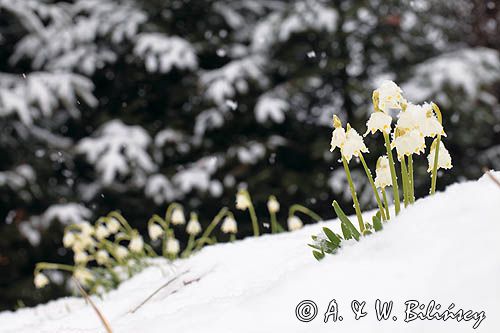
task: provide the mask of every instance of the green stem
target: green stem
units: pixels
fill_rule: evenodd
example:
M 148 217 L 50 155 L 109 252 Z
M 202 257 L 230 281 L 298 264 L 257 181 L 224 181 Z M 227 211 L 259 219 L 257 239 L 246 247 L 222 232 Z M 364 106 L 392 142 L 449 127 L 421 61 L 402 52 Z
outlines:
M 128 222 L 123 216 L 123 215 L 116 211 L 112 211 L 114 212 L 110 212 L 107 216 L 109 218 L 114 218 L 125 228 L 127 232 L 131 232 L 133 230 L 129 223 Z
M 394 196 L 395 209 L 396 215 L 399 214 L 400 210 L 400 202 L 399 191 L 396 174 L 394 161 L 391 148 L 390 145 L 389 135 L 385 132 L 383 133 L 389 162 L 392 181 L 392 184 Z
M 185 250 L 182 252 L 181 257 L 184 258 L 188 257 L 190 255 L 195 244 L 194 239 L 195 241 L 195 236 L 196 235 L 192 234 L 189 236 L 188 243 Z
M 275 212 L 270 212 L 271 222 L 271 234 L 278 233 L 278 229 L 277 224 L 278 224 Z
M 250 196 L 248 192 L 244 193 L 247 197 L 250 204 L 249 205 L 248 210 L 251 218 L 253 231 L 255 237 L 258 237 L 260 233 L 259 228 L 258 222 L 254 206 Z
M 223 207 L 211 222 L 205 231 L 196 243 L 196 246 L 194 251 L 198 251 L 203 245 L 203 240 L 207 239 L 210 235 L 214 228 L 219 224 L 223 217 L 229 214 L 232 214 L 228 211 L 227 207 Z
M 346 174 L 350 189 L 353 200 L 358 221 L 360 229 L 360 231 L 362 234 L 365 228 L 362 216 L 354 185 L 352 179 L 347 160 L 346 160 L 344 156 L 342 156 L 342 160 L 343 164 Z
M 415 202 L 414 185 L 414 172 L 412 155 L 409 155 L 408 158 L 408 167 L 409 185 L 410 187 L 409 188 L 410 202 L 413 203 Z
M 386 216 L 383 207 L 380 197 L 374 182 L 371 172 L 368 167 L 362 153 L 360 153 L 359 156 L 360 159 L 364 168 L 365 172 L 372 187 L 377 203 L 378 204 L 380 213 L 383 220 L 386 220 Z
M 440 144 L 441 136 L 439 133 L 437 136 L 435 150 L 434 163 L 432 171 L 431 186 L 430 193 L 431 195 L 435 193 L 437 181 L 437 172 L 439 149 Z
M 295 204 L 291 206 L 289 210 L 289 216 L 295 215 L 296 210 L 297 211 L 307 215 L 313 219 L 318 222 L 323 220 L 320 216 L 308 208 L 302 205 L 298 204 Z
M 71 272 L 75 271 L 75 267 L 70 265 L 61 264 L 44 262 L 40 262 L 36 264 L 35 270 L 35 274 L 43 270 L 63 270 Z
M 390 215 L 389 206 L 385 190 L 383 187 L 382 189 L 381 189 L 384 202 L 386 213 L 386 215 L 388 220 L 390 219 Z
M 401 166 L 401 170 L 403 187 L 404 199 L 404 203 L 405 207 L 407 207 L 409 203 L 409 190 L 408 177 L 408 173 L 405 160 L 405 156 L 403 155 L 400 160 Z

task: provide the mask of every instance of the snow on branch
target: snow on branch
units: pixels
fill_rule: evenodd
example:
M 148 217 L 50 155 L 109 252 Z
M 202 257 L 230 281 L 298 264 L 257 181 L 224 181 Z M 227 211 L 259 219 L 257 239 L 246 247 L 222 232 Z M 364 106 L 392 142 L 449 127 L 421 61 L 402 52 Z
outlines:
M 77 152 L 85 155 L 88 162 L 94 165 L 100 176 L 101 180 L 104 185 L 111 185 L 120 176 L 133 176 L 137 179 L 141 179 L 148 173 L 155 171 L 156 167 L 147 151 L 152 140 L 148 133 L 140 126 L 128 126 L 119 120 L 113 120 L 103 125 L 99 130 L 94 137 L 84 138 L 77 145 Z
M 481 87 L 496 82 L 500 81 L 500 59 L 499 52 L 495 50 L 486 48 L 479 47 L 475 48 L 462 49 L 454 52 L 444 54 L 428 60 L 417 66 L 414 72 L 414 76 L 402 86 L 408 97 L 417 101 L 423 101 L 440 94 L 446 85 L 458 90 L 462 90 L 466 98 L 473 100 L 478 98 Z
M 221 162 L 219 157 L 212 156 L 206 156 L 176 173 L 172 179 L 174 185 L 183 193 L 188 193 L 194 190 L 198 190 L 202 192 L 210 191 L 211 195 L 217 197 L 222 193 L 222 186 L 220 182 L 216 180 L 211 180 L 212 175 L 216 172 Z
M 31 201 L 32 196 L 29 190 L 31 186 L 35 184 L 36 179 L 36 175 L 34 170 L 31 166 L 26 164 L 23 164 L 18 166 L 12 170 L 4 171 L 0 171 L 0 189 L 3 187 L 9 188 L 13 192 L 18 194 L 23 200 L 27 201 Z
M 81 100 L 86 104 L 92 107 L 96 106 L 98 102 L 92 93 L 94 86 L 90 80 L 82 76 L 70 73 L 58 72 L 54 73 L 42 72 L 34 72 L 24 78 L 6 74 L 0 74 L 0 117 L 16 114 L 23 123 L 27 125 L 31 125 L 34 119 L 41 117 L 50 117 L 57 108 L 63 108 L 67 110 L 74 116 L 78 116 L 79 112 L 77 106 Z
M 255 109 L 255 115 L 258 122 L 263 123 L 267 122 L 269 120 L 276 123 L 282 123 L 285 119 L 285 113 L 289 108 L 288 102 L 280 98 L 271 95 L 266 93 L 259 98 L 256 104 Z
M 180 37 L 174 36 L 169 37 L 159 33 L 143 33 L 138 36 L 135 45 L 134 53 L 140 58 L 144 60 L 146 68 L 149 72 L 169 73 L 175 67 L 181 70 L 187 69 L 191 70 L 195 70 L 198 64 L 196 55 L 194 49 L 190 43 Z

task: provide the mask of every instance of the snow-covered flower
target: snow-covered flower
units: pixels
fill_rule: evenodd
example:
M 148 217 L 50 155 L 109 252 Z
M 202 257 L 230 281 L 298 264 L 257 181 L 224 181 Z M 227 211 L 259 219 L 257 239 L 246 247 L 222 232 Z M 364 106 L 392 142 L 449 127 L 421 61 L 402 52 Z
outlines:
M 95 237 L 99 240 L 100 240 L 104 239 L 110 235 L 110 233 L 108 229 L 105 225 L 101 224 L 95 228 Z
M 388 133 L 390 133 L 391 129 L 392 117 L 389 115 L 383 112 L 373 112 L 370 116 L 370 117 L 366 124 L 367 128 L 367 130 L 364 135 L 365 137 L 370 131 L 372 135 L 373 134 L 377 131 Z
M 173 225 L 181 225 L 185 224 L 185 218 L 184 214 L 183 209 L 175 207 L 172 213 L 171 221 Z
M 163 235 L 163 230 L 160 225 L 156 224 L 157 223 L 153 223 L 149 225 L 148 230 L 149 235 L 151 239 L 152 240 L 154 241 L 161 237 L 162 233 Z
M 222 224 L 221 229 L 223 233 L 229 233 L 236 234 L 237 232 L 237 224 L 236 220 L 232 217 L 231 216 L 227 216 L 224 220 Z
M 128 254 L 128 249 L 123 246 L 120 245 L 115 248 L 115 253 L 114 253 L 117 259 L 120 260 L 124 259 Z
M 246 190 L 240 189 L 237 194 L 236 197 L 236 208 L 240 210 L 245 210 L 249 208 L 251 204 L 251 203 L 247 194 Z
M 103 250 L 98 250 L 100 251 L 97 251 L 95 256 L 96 260 L 96 262 L 100 265 L 102 265 L 108 262 L 109 258 L 109 255 L 107 251 Z
M 92 235 L 94 231 L 94 229 L 90 223 L 88 222 L 81 222 L 83 223 L 79 223 L 78 226 L 80 229 L 82 234 L 88 236 Z
M 275 196 L 270 196 L 267 202 L 267 207 L 269 212 L 275 214 L 280 211 L 280 205 L 278 201 Z
M 346 138 L 345 142 L 341 148 L 341 153 L 344 158 L 349 162 L 353 156 L 357 156 L 363 152 L 368 153 L 368 150 L 364 143 L 362 136 L 348 124 L 347 125 Z
M 36 273 L 34 279 L 34 284 L 36 288 L 42 288 L 46 286 L 49 282 L 49 280 L 46 275 L 45 275 L 42 273 Z
M 376 187 L 380 188 L 384 188 L 388 186 L 392 186 L 392 181 L 390 169 L 389 161 L 387 156 L 382 156 L 377 160 L 376 169 L 376 177 L 374 182 Z
M 79 252 L 75 252 L 74 257 L 74 262 L 78 264 L 84 264 L 88 262 L 89 258 L 87 252 L 83 251 L 77 251 Z
M 75 278 L 78 282 L 84 286 L 86 286 L 86 285 L 94 280 L 94 277 L 92 273 L 87 269 L 83 267 L 77 267 L 74 272 L 73 274 Z
M 142 251 L 144 246 L 144 242 L 142 237 L 140 235 L 136 235 L 132 237 L 128 245 L 128 249 L 129 248 L 131 252 L 137 253 Z
M 75 242 L 76 239 L 74 233 L 70 232 L 65 232 L 64 236 L 63 237 L 63 244 L 65 248 L 69 248 L 72 247 Z
M 179 241 L 175 238 L 168 238 L 166 242 L 166 252 L 169 254 L 175 255 L 179 253 L 180 249 L 180 245 Z
M 444 169 L 448 169 L 452 168 L 452 163 L 451 156 L 449 152 L 446 148 L 443 142 L 440 142 L 439 147 L 438 161 L 437 165 L 437 169 L 443 168 Z M 430 152 L 427 158 L 428 158 L 428 162 L 429 166 L 427 171 L 430 172 L 433 170 L 435 157 L 435 153 L 436 139 L 431 146 Z
M 108 231 L 112 234 L 114 234 L 118 232 L 120 228 L 120 224 L 119 221 L 112 217 L 107 220 L 107 227 Z
M 190 235 L 195 235 L 199 234 L 202 230 L 202 228 L 198 220 L 198 218 L 196 214 L 194 213 L 192 213 L 189 221 L 186 227 L 186 232 Z
M 419 154 L 425 150 L 425 142 L 424 137 L 420 131 L 416 129 L 408 130 L 402 130 L 398 128 L 396 130 L 394 139 L 391 146 L 396 148 L 398 157 L 407 156 L 414 154 Z
M 408 102 L 406 109 L 400 113 L 396 127 L 403 130 L 409 130 L 416 129 L 421 132 L 424 137 L 434 137 L 439 134 L 445 136 L 446 136 L 442 126 L 435 115 L 431 104 L 426 103 L 422 105 L 416 105 Z
M 331 146 L 330 150 L 331 152 L 336 148 L 341 148 L 344 144 L 346 140 L 346 133 L 343 127 L 342 126 L 340 119 L 335 115 L 334 114 L 333 119 L 334 129 L 332 133 Z
M 294 215 L 290 216 L 289 216 L 287 220 L 288 228 L 290 231 L 294 231 L 302 228 L 303 227 L 303 223 L 300 218 Z
M 374 92 L 374 101 L 376 109 L 380 110 L 387 113 L 392 109 L 403 109 L 407 101 L 403 97 L 401 88 L 395 83 L 389 80 L 385 80 Z

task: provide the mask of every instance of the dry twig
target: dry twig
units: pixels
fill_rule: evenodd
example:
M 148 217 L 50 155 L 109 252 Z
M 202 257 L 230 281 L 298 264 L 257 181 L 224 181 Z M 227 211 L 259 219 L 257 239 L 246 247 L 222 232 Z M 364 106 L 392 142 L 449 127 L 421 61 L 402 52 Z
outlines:
M 73 278 L 73 279 L 79 290 L 82 295 L 88 304 L 90 304 L 98 316 L 107 333 L 112 333 L 112 330 L 109 323 L 102 313 L 97 307 L 86 292 L 81 285 L 77 280 Z
M 494 174 L 490 172 L 492 171 L 487 169 L 488 168 L 483 168 L 483 172 L 495 183 L 500 187 L 500 181 L 497 177 L 493 175 Z

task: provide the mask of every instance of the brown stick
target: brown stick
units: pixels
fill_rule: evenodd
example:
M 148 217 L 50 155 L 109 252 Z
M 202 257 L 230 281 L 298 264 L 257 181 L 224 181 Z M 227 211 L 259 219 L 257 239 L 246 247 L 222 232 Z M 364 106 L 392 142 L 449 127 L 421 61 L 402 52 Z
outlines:
M 84 297 L 87 303 L 90 304 L 93 309 L 96 313 L 105 329 L 107 333 L 112 333 L 112 330 L 108 321 L 94 303 L 86 292 L 78 281 L 74 277 L 73 279 L 74 281 L 83 297 Z
M 487 169 L 488 168 L 483 168 L 483 172 L 495 183 L 500 187 L 500 180 L 490 172 L 492 171 Z

